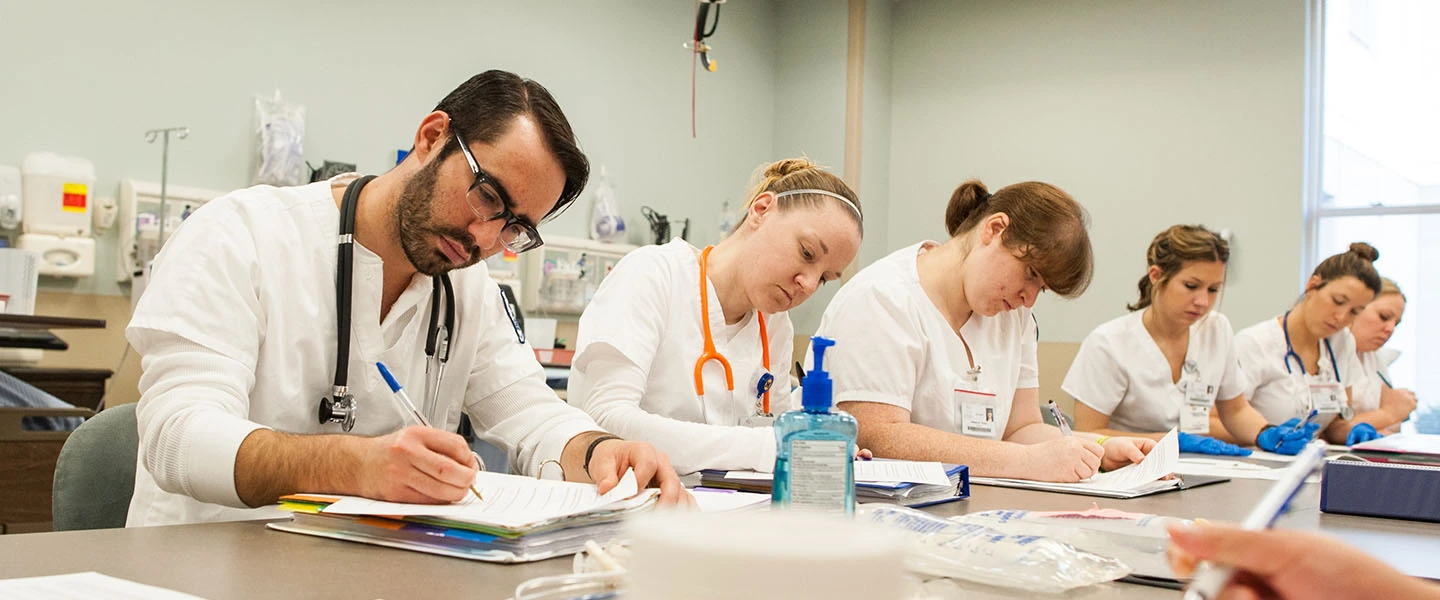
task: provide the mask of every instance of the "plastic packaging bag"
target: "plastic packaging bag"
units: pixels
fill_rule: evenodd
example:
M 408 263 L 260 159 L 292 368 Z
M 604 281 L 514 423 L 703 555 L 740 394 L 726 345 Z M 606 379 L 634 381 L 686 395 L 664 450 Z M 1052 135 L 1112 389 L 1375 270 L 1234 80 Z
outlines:
M 910 570 L 924 575 L 954 578 L 1001 587 L 1022 589 L 1029 592 L 1058 593 L 1071 589 L 1119 579 L 1130 573 L 1130 568 L 1119 560 L 1102 557 L 1050 538 L 1032 535 L 1012 535 L 981 525 L 958 523 L 909 508 L 878 504 L 866 504 L 858 510 L 857 518 L 892 527 L 908 530 L 912 533 L 907 549 L 906 565 Z
M 599 170 L 599 177 L 595 187 L 591 216 L 591 224 L 590 235 L 592 239 L 604 242 L 614 242 L 623 241 L 625 234 L 625 224 L 621 214 L 621 209 L 612 186 L 609 181 L 607 169 L 602 165 Z
M 280 186 L 300 185 L 307 182 L 308 169 L 303 157 L 303 147 L 305 110 L 304 106 L 283 102 L 277 90 L 272 98 L 256 97 L 255 102 L 257 129 L 257 168 L 253 183 Z
M 1130 566 L 1135 574 L 1157 577 L 1175 578 L 1165 556 L 1169 541 L 1167 526 L 1172 523 L 1189 524 L 1187 519 L 1101 508 L 1094 504 L 1091 509 L 1083 511 L 1047 511 L 997 510 L 952 517 L 951 521 L 993 528 L 1009 535 L 1043 535 L 1069 544 L 1088 552 L 1117 559 Z

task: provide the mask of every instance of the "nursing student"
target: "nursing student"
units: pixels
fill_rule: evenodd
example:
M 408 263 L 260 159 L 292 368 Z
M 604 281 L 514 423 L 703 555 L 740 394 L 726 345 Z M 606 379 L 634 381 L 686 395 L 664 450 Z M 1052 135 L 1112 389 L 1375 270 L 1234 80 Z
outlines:
M 837 341 L 826 356 L 839 408 L 853 414 L 860 423 L 859 444 L 883 457 L 967 464 L 974 475 L 1066 482 L 1086 479 L 1102 467 L 1115 468 L 1142 459 L 1154 440 L 1080 433 L 1069 436 L 1042 421 L 1038 399 L 1037 326 L 1030 311 L 1038 295 L 1047 289 L 1066 297 L 1078 296 L 1089 284 L 1093 263 L 1084 210 L 1073 198 L 1053 185 L 1032 181 L 1007 186 L 991 194 L 981 182 L 971 180 L 955 189 L 944 216 L 951 238 L 943 242 L 925 241 L 903 248 L 862 270 L 838 292 L 825 312 L 818 332 Z
M 1403 317 L 1407 300 L 1394 281 L 1381 277 L 1381 292 L 1353 322 L 1350 329 L 1355 341 L 1361 373 L 1352 387 L 1352 407 L 1358 412 L 1380 411 L 1379 419 L 1371 424 L 1384 433 L 1397 433 L 1400 424 L 1415 410 L 1417 402 L 1414 392 L 1408 389 L 1396 388 L 1391 385 L 1388 368 L 1399 355 L 1399 351 L 1384 347 Z
M 1236 353 L 1250 383 L 1244 393 L 1254 407 L 1270 421 L 1303 422 L 1314 410 L 1321 435 L 1330 443 L 1350 445 L 1380 437 L 1373 423 L 1382 421 L 1378 410 L 1354 415 L 1351 402 L 1351 386 L 1362 376 L 1354 338 L 1348 327 L 1381 290 L 1380 278 L 1373 265 L 1379 252 L 1367 243 L 1353 243 L 1348 251 L 1323 259 L 1308 280 L 1301 300 L 1287 312 L 1246 328 L 1236 335 Z
M 667 455 L 680 474 L 707 468 L 772 471 L 777 451 L 771 416 L 792 408 L 787 375 L 795 332 L 786 312 L 809 298 L 821 285 L 837 279 L 858 252 L 862 237 L 862 213 L 858 197 L 841 179 L 806 159 L 787 159 L 758 170 L 743 215 L 731 235 L 716 245 L 700 249 L 678 238 L 665 245 L 643 247 L 626 255 L 605 279 L 580 319 L 568 393 L 569 401 L 587 411 L 603 427 L 629 439 L 649 441 Z
M 1270 427 L 1264 417 L 1250 406 L 1242 392 L 1247 382 L 1235 358 L 1234 332 L 1226 316 L 1213 310 L 1225 280 L 1229 249 L 1227 241 L 1201 226 L 1174 225 L 1154 237 L 1146 253 L 1147 273 L 1138 280 L 1139 299 L 1128 307 L 1132 312 L 1102 324 L 1085 337 L 1061 388 L 1075 399 L 1076 428 L 1108 435 L 1134 435 L 1159 439 L 1170 430 L 1179 428 L 1180 451 L 1243 456 L 1251 452 L 1207 435 L 1254 444 L 1268 451 L 1296 455 L 1314 434 L 1314 429 Z M 1212 406 L 1218 419 L 1212 423 Z

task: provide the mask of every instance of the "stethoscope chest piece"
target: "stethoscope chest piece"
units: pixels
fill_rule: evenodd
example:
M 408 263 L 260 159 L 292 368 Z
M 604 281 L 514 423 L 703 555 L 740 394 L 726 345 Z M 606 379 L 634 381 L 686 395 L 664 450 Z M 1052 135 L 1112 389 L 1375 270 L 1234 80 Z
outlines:
M 356 412 L 357 408 L 354 396 L 346 392 L 342 391 L 331 397 L 325 397 L 320 400 L 318 411 L 319 423 L 323 425 L 329 423 L 340 423 L 343 431 L 348 433 L 353 429 L 356 419 Z

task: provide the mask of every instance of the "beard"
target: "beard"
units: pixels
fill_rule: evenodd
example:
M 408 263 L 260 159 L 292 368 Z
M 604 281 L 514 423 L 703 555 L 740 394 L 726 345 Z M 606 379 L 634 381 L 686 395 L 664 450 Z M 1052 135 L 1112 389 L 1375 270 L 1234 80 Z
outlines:
M 436 160 L 423 167 L 408 180 L 402 190 L 396 204 L 395 215 L 400 244 L 407 258 L 419 272 L 428 276 L 437 276 L 452 270 L 471 266 L 480 260 L 480 252 L 465 229 L 446 226 L 433 218 L 432 211 L 440 161 Z M 456 265 L 437 247 L 441 236 L 449 238 L 462 246 L 469 257 L 464 264 Z

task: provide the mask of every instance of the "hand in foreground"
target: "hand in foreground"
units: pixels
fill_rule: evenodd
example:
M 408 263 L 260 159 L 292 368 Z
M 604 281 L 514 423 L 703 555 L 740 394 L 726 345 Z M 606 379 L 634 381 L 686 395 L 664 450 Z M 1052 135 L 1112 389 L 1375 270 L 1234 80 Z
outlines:
M 1347 436 L 1346 443 L 1347 446 L 1352 446 L 1356 444 L 1370 441 L 1382 437 L 1380 433 L 1376 430 L 1374 426 L 1368 423 L 1361 422 L 1352 426 Z
M 1179 437 L 1179 452 L 1226 456 L 1248 456 L 1252 454 L 1251 450 L 1210 437 L 1180 432 Z
M 1107 437 L 1101 445 L 1104 452 L 1101 463 L 1101 470 L 1107 471 L 1117 469 L 1127 465 L 1141 462 L 1156 445 L 1157 441 L 1146 438 L 1126 437 Z
M 366 439 L 357 476 L 360 495 L 369 498 L 395 502 L 432 504 L 458 501 L 468 493 L 478 471 L 478 466 L 469 446 L 462 437 L 456 434 L 422 426 L 411 426 L 384 436 Z
M 1293 418 L 1278 426 L 1268 426 L 1257 435 L 1256 445 L 1265 450 L 1281 454 L 1292 455 L 1297 455 L 1319 430 L 1319 424 L 1310 422 L 1300 427 L 1300 419 Z
M 1314 533 L 1290 530 L 1247 531 L 1233 526 L 1208 524 L 1169 526 L 1171 544 L 1168 553 L 1171 566 L 1179 576 L 1188 577 L 1201 559 L 1236 568 L 1236 574 L 1219 597 L 1226 598 L 1321 598 L 1367 600 L 1378 598 L 1440 599 L 1440 588 L 1403 574 L 1376 559 L 1338 540 Z
M 685 489 L 666 456 L 648 443 L 629 441 L 616 438 L 602 441 L 595 447 L 588 466 L 588 474 L 596 484 L 599 492 L 603 494 L 614 488 L 628 469 L 634 469 L 637 484 L 642 487 L 660 487 L 661 493 L 658 504 L 668 505 L 695 506 L 695 500 Z
M 1026 453 L 1026 478 L 1041 481 L 1068 483 L 1078 482 L 1091 476 L 1099 469 L 1105 450 L 1101 446 L 1089 440 L 1073 436 L 1066 436 L 1039 443 L 1023 446 Z

